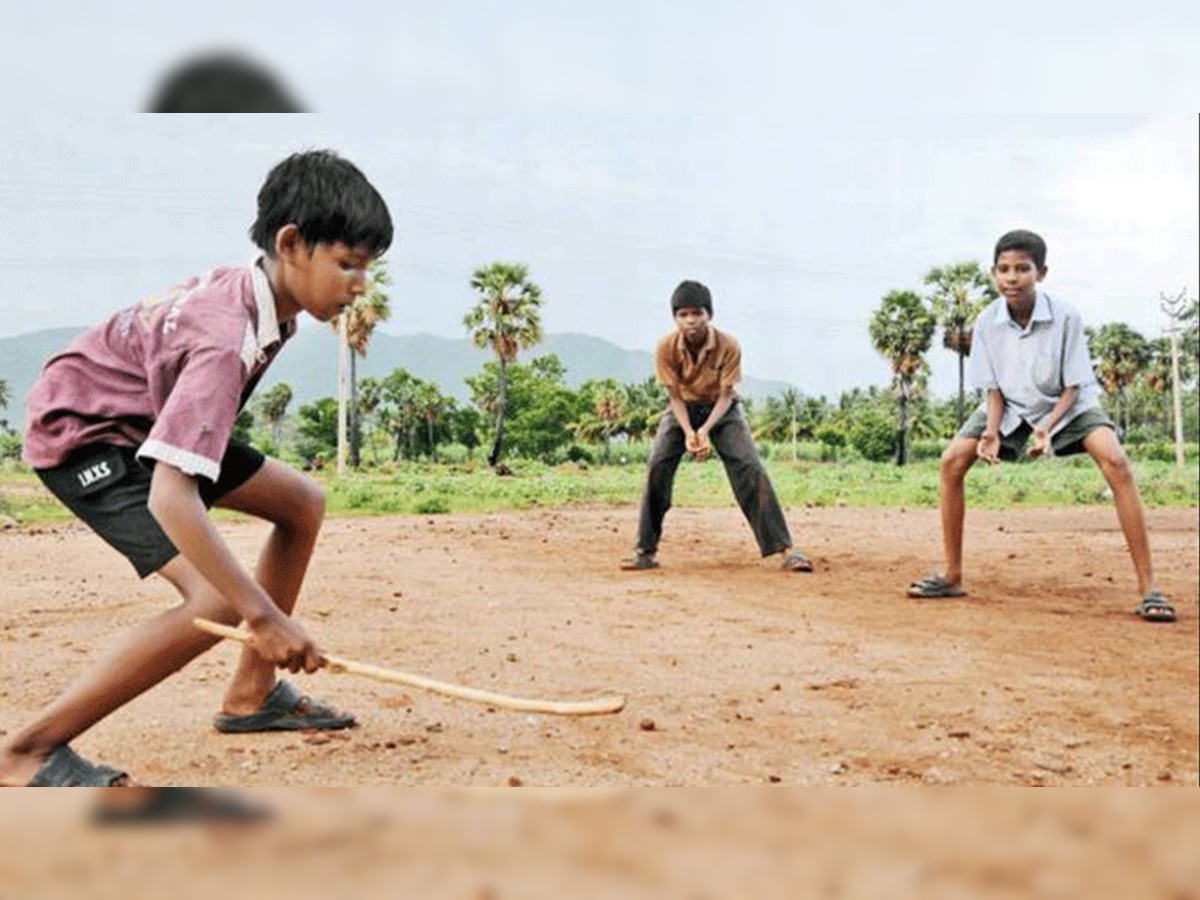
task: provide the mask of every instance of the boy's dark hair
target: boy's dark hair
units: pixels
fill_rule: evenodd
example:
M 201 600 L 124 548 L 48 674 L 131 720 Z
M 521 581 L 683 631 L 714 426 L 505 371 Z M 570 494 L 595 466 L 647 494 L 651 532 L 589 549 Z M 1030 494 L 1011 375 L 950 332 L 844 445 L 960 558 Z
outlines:
M 275 236 L 279 229 L 294 223 L 308 246 L 341 242 L 352 248 L 365 248 L 376 258 L 389 247 L 393 239 L 393 226 L 390 214 L 382 197 L 358 168 L 332 151 L 322 150 L 296 153 L 279 163 L 271 170 L 258 194 L 257 217 L 249 232 L 254 243 L 268 255 L 273 255 Z
M 685 280 L 678 285 L 671 296 L 671 307 L 673 316 L 680 308 L 697 308 L 706 310 L 712 317 L 713 311 L 711 293 L 705 285 L 697 281 Z
M 152 113 L 298 113 L 303 111 L 276 79 L 262 67 L 241 56 L 231 53 L 217 53 L 190 59 L 169 73 L 159 88 L 148 110 Z
M 1024 230 L 1013 230 L 1002 235 L 996 244 L 994 252 L 993 266 L 1001 253 L 1007 251 L 1019 251 L 1027 253 L 1039 270 L 1044 269 L 1047 252 L 1046 244 L 1042 237 L 1032 231 Z

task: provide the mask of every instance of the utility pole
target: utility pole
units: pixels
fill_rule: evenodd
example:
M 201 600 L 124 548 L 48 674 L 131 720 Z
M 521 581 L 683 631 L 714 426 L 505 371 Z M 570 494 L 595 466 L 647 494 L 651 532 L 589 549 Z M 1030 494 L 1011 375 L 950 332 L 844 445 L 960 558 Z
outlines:
M 1173 297 L 1169 297 L 1160 291 L 1160 305 L 1169 322 L 1167 328 L 1170 340 L 1172 368 L 1172 381 L 1175 453 L 1177 467 L 1185 466 L 1185 451 L 1183 433 L 1179 354 L 1179 339 L 1180 321 L 1186 304 L 1186 288 Z

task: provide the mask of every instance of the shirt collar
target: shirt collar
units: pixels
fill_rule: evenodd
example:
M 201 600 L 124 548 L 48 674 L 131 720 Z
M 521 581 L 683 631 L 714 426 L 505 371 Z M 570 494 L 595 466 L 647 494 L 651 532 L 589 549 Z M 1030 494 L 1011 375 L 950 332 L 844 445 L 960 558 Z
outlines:
M 1053 322 L 1053 316 L 1048 296 L 1042 290 L 1038 289 L 1035 296 L 1035 305 L 1029 321 L 1029 327 L 1035 322 Z M 1004 306 L 1004 312 L 1007 319 L 1014 327 L 1022 328 L 1012 317 L 1011 311 L 1005 301 Z
M 711 324 L 707 326 L 707 336 L 704 344 L 700 347 L 695 356 L 695 360 L 698 365 L 716 346 L 717 342 L 717 330 Z M 677 331 L 677 335 L 678 345 L 681 351 L 687 356 L 688 352 L 688 346 L 683 332 Z
M 263 350 L 283 339 L 276 309 L 275 298 L 263 265 L 263 255 L 256 256 L 250 266 L 252 278 L 253 292 L 258 313 L 256 338 L 259 350 Z

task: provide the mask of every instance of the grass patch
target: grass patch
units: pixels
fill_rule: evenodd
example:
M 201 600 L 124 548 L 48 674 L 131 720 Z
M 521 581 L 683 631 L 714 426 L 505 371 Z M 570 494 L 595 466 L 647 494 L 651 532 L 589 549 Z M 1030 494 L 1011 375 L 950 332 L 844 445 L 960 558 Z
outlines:
M 637 506 L 644 487 L 645 469 L 640 461 L 619 465 L 546 464 L 517 460 L 512 476 L 500 477 L 478 463 L 442 464 L 413 463 L 339 477 L 321 474 L 331 515 L 437 514 L 542 509 Z M 784 507 L 937 508 L 940 476 L 936 460 L 921 460 L 903 468 L 883 463 L 774 459 L 765 461 Z M 973 508 L 1056 507 L 1110 504 L 1105 482 L 1088 456 L 1007 463 L 993 468 L 979 463 L 967 477 L 967 503 Z M 23 523 L 69 520 L 72 515 L 46 491 L 34 474 L 19 464 L 7 463 L 0 469 L 0 513 Z M 1194 507 L 1200 505 L 1200 470 L 1194 464 L 1181 469 L 1166 461 L 1134 458 L 1133 467 L 1147 507 Z M 674 503 L 678 507 L 715 508 L 735 505 L 722 464 L 715 459 L 700 465 L 685 459 L 676 476 Z

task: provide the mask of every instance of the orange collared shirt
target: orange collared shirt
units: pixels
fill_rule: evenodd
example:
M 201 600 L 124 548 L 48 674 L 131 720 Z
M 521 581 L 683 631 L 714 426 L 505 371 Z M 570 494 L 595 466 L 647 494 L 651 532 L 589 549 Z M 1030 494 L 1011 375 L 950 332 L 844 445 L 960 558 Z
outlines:
M 741 379 L 741 350 L 736 338 L 709 325 L 707 339 L 694 358 L 688 349 L 682 332 L 675 330 L 658 341 L 655 354 L 656 375 L 658 382 L 668 389 L 675 387 L 685 402 L 716 403 L 722 387 L 736 388 Z

